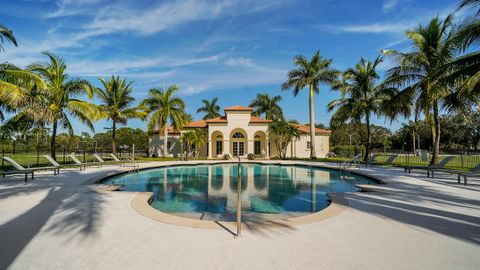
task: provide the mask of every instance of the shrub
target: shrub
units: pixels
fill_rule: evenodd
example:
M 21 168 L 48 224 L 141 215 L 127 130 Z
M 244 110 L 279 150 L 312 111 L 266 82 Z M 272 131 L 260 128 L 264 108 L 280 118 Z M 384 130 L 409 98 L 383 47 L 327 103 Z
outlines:
M 331 150 L 336 156 L 341 157 L 349 157 L 354 156 L 365 152 L 365 147 L 360 145 L 338 145 L 332 147 Z
M 224 154 L 223 157 L 224 160 L 229 160 L 230 159 L 230 155 L 228 154 Z
M 254 154 L 250 153 L 247 155 L 247 159 L 250 160 L 254 160 L 255 158 Z

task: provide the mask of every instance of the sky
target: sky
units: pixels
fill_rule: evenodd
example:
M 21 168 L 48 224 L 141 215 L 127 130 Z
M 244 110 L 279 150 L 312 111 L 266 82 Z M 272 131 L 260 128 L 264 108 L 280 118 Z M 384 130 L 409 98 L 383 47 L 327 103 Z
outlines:
M 303 91 L 295 98 L 291 92 L 281 90 L 281 85 L 287 78 L 288 71 L 294 67 L 292 58 L 299 54 L 309 57 L 318 49 L 323 57 L 333 59 L 333 67 L 340 70 L 353 66 L 362 57 L 372 60 L 378 56 L 381 49 L 409 50 L 411 46 L 404 34 L 407 29 L 412 29 L 438 15 L 442 17 L 455 10 L 458 0 L 267 0 L 263 1 L 245 0 L 180 0 L 176 1 L 122 0 L 117 1 L 105 0 L 0 0 L 0 23 L 13 30 L 18 43 L 18 48 L 4 43 L 5 52 L 0 52 L 0 62 L 7 61 L 24 68 L 30 63 L 48 60 L 41 52 L 47 50 L 63 57 L 67 64 L 67 72 L 71 78 L 83 78 L 100 87 L 98 77 L 120 76 L 134 82 L 134 96 L 137 102 L 148 96 L 148 89 L 177 84 L 180 89 L 178 95 L 185 100 L 187 111 L 199 120 L 204 115 L 196 114 L 202 99 L 218 98 L 221 108 L 237 105 L 247 106 L 259 92 L 282 96 L 281 106 L 287 119 L 296 119 L 302 123 L 308 123 L 308 91 Z M 332 113 L 327 113 L 326 104 L 341 96 L 327 86 L 321 86 L 319 95 L 315 96 L 315 122 L 328 125 Z M 379 118 L 372 122 L 396 130 L 402 124 Z M 133 120 L 128 123 L 129 127 L 146 129 L 146 121 Z M 96 132 L 104 132 L 104 128 L 112 125 L 106 121 L 95 122 Z M 74 120 L 75 133 L 89 131 L 87 127 Z M 392 65 L 386 60 L 378 69 L 381 76 Z

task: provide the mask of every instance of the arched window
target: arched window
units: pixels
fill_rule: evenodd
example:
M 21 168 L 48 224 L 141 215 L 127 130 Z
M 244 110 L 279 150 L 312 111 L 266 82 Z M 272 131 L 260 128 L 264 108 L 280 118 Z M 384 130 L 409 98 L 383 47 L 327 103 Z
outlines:
M 236 138 L 244 138 L 244 135 L 242 133 L 238 132 L 237 132 L 231 137 Z

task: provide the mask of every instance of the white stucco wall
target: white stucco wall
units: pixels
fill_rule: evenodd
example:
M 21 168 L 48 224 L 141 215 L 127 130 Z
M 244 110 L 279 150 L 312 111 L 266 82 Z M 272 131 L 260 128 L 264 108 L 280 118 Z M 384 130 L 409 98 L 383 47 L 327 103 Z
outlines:
M 268 127 L 268 123 L 251 123 L 251 111 L 226 111 L 227 123 L 208 123 L 207 129 L 208 131 L 208 139 L 206 144 L 200 148 L 199 157 L 220 158 L 225 154 L 232 156 L 233 150 L 232 135 L 237 131 L 243 133 L 245 138 L 236 140 L 244 142 L 244 155 L 241 157 L 246 157 L 250 153 L 254 154 L 254 147 L 255 135 L 259 134 L 261 138 L 261 152 L 267 159 L 269 154 L 268 145 L 270 145 L 270 158 L 278 157 L 278 153 L 276 148 L 274 135 L 269 134 Z M 287 157 L 302 158 L 310 158 L 310 150 L 307 146 L 307 142 L 311 140 L 308 134 L 301 134 L 300 138 L 294 140 L 293 144 L 289 143 L 287 149 Z M 318 158 L 325 158 L 329 151 L 329 135 L 316 135 L 315 143 L 316 149 L 316 154 Z M 163 140 L 159 134 L 152 134 L 149 138 L 150 151 L 151 155 L 162 156 Z M 174 157 L 179 157 L 182 149 L 179 140 L 180 134 L 173 134 L 167 139 L 172 143 L 169 152 L 169 156 Z M 222 153 L 217 156 L 215 141 L 220 133 L 223 139 L 222 149 Z M 183 133 L 191 130 L 182 130 Z

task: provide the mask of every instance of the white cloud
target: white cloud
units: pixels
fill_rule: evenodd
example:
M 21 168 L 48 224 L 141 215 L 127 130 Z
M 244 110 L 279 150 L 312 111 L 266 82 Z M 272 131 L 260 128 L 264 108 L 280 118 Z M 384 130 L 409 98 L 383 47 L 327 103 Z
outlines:
M 334 31 L 342 32 L 363 33 L 394 33 L 403 32 L 411 27 L 415 24 L 409 23 L 405 23 L 401 22 L 399 23 L 377 23 L 358 25 L 331 26 L 327 26 Z
M 281 3 L 281 1 L 277 1 L 261 2 L 249 0 L 218 0 L 214 1 L 198 0 L 178 0 L 160 4 L 148 9 L 133 9 L 127 6 L 109 6 L 99 11 L 98 14 L 91 23 L 85 25 L 85 29 L 107 33 L 123 31 L 134 31 L 139 34 L 148 35 L 152 34 L 189 22 L 203 20 L 212 20 L 227 16 L 235 16 L 247 13 L 255 12 L 276 4 Z
M 252 61 L 252 59 L 244 57 L 240 57 L 238 58 L 230 58 L 224 63 L 228 66 L 245 67 L 253 67 L 255 66 Z
M 393 10 L 397 5 L 399 1 L 400 0 L 384 0 L 382 7 L 383 12 L 389 12 Z

